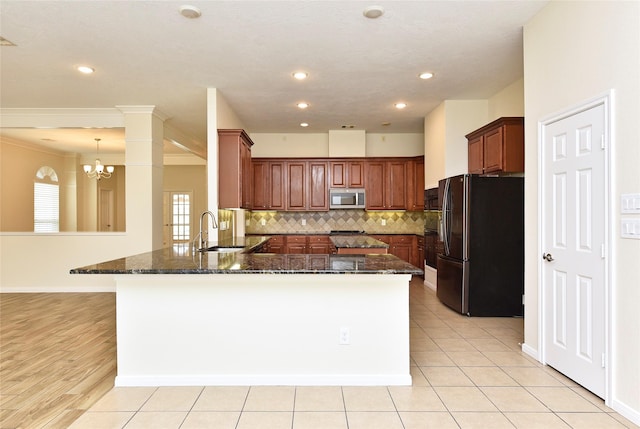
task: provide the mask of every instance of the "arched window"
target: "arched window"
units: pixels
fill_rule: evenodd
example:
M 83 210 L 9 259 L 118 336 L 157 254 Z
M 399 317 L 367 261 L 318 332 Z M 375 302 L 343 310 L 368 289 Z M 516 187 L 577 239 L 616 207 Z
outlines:
M 34 232 L 59 232 L 59 191 L 58 178 L 56 172 L 51 167 L 43 166 L 37 171 L 34 183 Z

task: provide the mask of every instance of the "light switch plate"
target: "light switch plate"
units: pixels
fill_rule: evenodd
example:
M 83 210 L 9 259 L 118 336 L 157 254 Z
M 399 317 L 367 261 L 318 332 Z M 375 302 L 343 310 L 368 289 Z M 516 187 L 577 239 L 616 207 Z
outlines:
M 640 193 L 633 194 L 621 194 L 621 214 L 640 214 Z
M 640 239 L 640 218 L 634 218 L 628 217 L 630 218 L 623 218 L 621 221 L 621 237 L 623 238 Z

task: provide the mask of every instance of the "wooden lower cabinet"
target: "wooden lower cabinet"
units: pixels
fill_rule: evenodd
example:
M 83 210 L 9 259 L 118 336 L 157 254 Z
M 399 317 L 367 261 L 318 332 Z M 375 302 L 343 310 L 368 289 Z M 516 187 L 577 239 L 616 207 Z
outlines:
M 415 243 L 416 236 L 412 235 L 395 235 L 391 237 L 390 245 L 391 253 L 394 255 L 407 262 L 412 263 L 413 260 L 412 255 L 414 251 Z
M 272 236 L 269 240 L 266 247 L 265 252 L 268 253 L 274 253 L 281 254 L 285 253 L 285 236 L 280 235 L 278 236 Z
M 381 234 L 369 235 L 373 238 L 383 242 L 389 245 L 388 253 L 398 257 L 403 260 L 422 269 L 422 264 L 418 263 L 419 264 L 414 263 L 420 258 L 419 244 L 418 240 L 420 237 L 411 234 L 403 235 L 387 234 L 389 235 Z M 422 242 L 423 248 L 424 250 L 424 242 Z
M 332 245 L 329 236 L 325 235 L 312 235 L 308 236 L 307 245 L 307 253 L 312 254 L 330 254 Z
M 276 239 L 279 252 L 272 251 L 272 253 L 299 254 L 321 254 L 326 255 L 331 253 L 332 244 L 328 235 L 317 234 L 319 235 L 284 235 L 274 236 L 270 239 L 269 244 Z
M 270 238 L 263 251 L 270 253 L 293 254 L 303 254 L 324 255 L 340 253 L 332 244 L 329 236 L 324 234 L 319 234 L 315 235 L 275 235 Z M 390 245 L 388 249 L 377 249 L 369 253 L 389 253 L 421 269 L 423 268 L 423 262 L 425 258 L 425 246 L 424 237 L 409 234 L 405 235 L 383 234 L 370 235 L 370 237 Z M 355 252 L 343 252 L 346 253 L 357 253 Z
M 307 250 L 307 237 L 302 235 L 298 236 L 299 235 L 289 235 L 285 237 L 285 252 L 283 253 L 290 254 L 303 254 L 307 253 L 306 248 Z

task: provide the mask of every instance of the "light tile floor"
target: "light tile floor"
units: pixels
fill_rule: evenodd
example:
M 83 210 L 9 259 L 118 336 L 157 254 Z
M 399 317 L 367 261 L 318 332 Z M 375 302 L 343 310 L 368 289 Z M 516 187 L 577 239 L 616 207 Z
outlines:
M 552 369 L 541 365 L 520 351 L 520 343 L 523 338 L 523 320 L 516 318 L 470 318 L 456 314 L 440 304 L 433 292 L 422 285 L 422 279 L 414 277 L 411 284 L 410 302 L 411 314 L 411 348 L 413 385 L 406 387 L 389 386 L 367 387 L 332 386 L 328 387 L 261 386 L 241 387 L 163 387 L 113 388 L 70 427 L 97 429 L 104 428 L 259 429 L 332 429 L 505 428 L 585 428 L 639 428 L 604 405 L 603 401 Z

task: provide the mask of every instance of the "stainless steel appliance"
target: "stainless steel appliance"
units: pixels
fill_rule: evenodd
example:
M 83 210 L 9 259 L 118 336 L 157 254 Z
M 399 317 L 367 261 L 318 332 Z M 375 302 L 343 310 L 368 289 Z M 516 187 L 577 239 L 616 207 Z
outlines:
M 523 316 L 522 295 L 524 291 L 524 181 L 522 177 L 491 177 L 472 175 L 460 175 L 439 181 L 442 196 L 443 250 L 437 257 L 437 295 L 441 302 L 460 313 L 472 316 Z
M 365 189 L 342 189 L 332 188 L 329 192 L 330 209 L 365 209 Z

